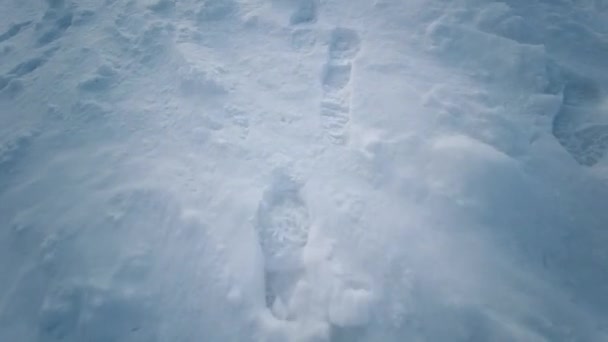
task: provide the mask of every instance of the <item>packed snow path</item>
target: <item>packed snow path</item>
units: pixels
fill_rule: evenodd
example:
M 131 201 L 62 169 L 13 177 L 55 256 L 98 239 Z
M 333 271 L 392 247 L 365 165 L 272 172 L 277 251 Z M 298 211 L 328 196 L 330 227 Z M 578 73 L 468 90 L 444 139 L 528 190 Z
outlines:
M 302 341 L 608 341 L 608 33 L 608 3 L 602 0 L 531 1 L 427 0 L 1 0 L 0 9 L 0 341 Z

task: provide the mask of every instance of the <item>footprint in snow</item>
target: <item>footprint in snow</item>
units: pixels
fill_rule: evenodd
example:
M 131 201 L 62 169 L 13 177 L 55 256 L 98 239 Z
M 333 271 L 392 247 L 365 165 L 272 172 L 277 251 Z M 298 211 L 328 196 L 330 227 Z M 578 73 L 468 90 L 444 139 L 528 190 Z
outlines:
M 255 225 L 264 260 L 266 303 L 268 307 L 277 318 L 284 319 L 292 318 L 287 309 L 294 288 L 303 273 L 302 258 L 303 251 L 308 242 L 310 226 L 310 220 L 307 206 L 300 193 L 302 185 L 288 175 L 282 172 L 277 172 L 274 177 L 273 182 L 265 192 L 258 208 Z
M 323 96 L 321 103 L 321 119 L 323 130 L 329 138 L 334 144 L 343 144 L 348 140 L 347 127 L 350 120 L 351 87 L 352 69 L 352 62 L 359 52 L 361 44 L 361 40 L 357 32 L 351 29 L 343 28 L 335 28 L 332 32 L 328 52 L 328 59 L 322 76 Z

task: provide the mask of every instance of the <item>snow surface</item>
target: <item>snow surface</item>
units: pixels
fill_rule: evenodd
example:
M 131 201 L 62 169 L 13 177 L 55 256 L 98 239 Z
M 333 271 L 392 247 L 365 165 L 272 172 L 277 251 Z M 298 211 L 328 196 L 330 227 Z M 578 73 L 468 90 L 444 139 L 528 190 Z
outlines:
M 177 0 L 0 0 L 0 341 L 303 341 L 608 341 L 608 2 L 600 0 Z

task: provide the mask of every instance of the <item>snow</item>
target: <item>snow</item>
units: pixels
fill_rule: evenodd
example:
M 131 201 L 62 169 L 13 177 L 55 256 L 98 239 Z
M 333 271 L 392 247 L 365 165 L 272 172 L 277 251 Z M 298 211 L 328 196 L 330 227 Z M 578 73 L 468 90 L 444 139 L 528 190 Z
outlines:
M 602 0 L 523 1 L 441 0 L 3 0 L 0 9 L 0 341 L 573 341 L 608 341 L 608 51 L 608 5 Z

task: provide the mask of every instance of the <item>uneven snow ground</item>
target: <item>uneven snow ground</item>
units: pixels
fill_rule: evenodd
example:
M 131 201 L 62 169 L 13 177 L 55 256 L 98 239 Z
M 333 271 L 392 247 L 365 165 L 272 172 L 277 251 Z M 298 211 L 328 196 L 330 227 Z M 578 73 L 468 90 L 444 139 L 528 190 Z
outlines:
M 475 0 L 1 0 L 0 9 L 0 341 L 535 341 L 608 341 L 608 32 L 608 2 L 601 0 L 509 0 L 498 2 Z

